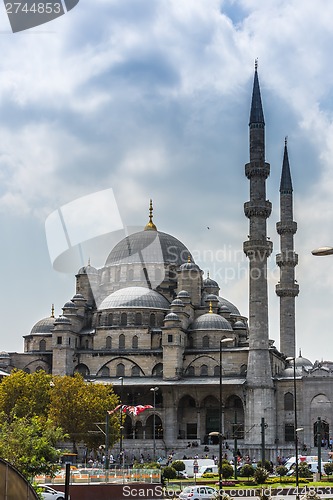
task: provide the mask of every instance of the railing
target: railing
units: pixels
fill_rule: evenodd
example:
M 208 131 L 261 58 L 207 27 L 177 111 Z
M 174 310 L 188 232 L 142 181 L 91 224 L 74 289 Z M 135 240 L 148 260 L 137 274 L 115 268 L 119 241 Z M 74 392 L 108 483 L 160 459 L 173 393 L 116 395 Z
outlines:
M 151 483 L 161 483 L 161 473 L 159 469 L 124 469 L 116 468 L 107 470 L 103 469 L 92 469 L 88 468 L 84 469 L 71 470 L 70 475 L 70 484 L 112 483 L 126 483 L 130 482 Z M 58 484 L 65 484 L 65 471 L 61 470 L 55 477 L 46 476 L 42 475 L 35 478 L 37 483 Z

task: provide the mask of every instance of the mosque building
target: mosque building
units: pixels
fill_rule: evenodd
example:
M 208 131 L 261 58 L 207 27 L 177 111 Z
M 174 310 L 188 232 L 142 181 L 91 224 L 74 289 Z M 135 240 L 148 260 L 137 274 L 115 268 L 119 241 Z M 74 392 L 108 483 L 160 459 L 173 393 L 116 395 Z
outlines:
M 200 456 L 208 445 L 210 454 L 217 454 L 219 429 L 221 424 L 224 448 L 233 449 L 235 437 L 240 453 L 259 458 L 264 434 L 267 458 L 275 460 L 278 455 L 292 456 L 295 444 L 295 400 L 298 425 L 302 430 L 298 435 L 300 450 L 315 454 L 318 439 L 329 440 L 333 424 L 333 362 L 312 363 L 296 353 L 295 316 L 295 300 L 300 290 L 294 276 L 298 258 L 294 250 L 294 236 L 298 228 L 293 219 L 293 188 L 286 140 L 280 184 L 280 220 L 276 228 L 280 238 L 280 250 L 275 259 L 280 271 L 280 280 L 275 289 L 280 302 L 280 352 L 269 337 L 269 316 L 267 290 L 267 260 L 273 249 L 267 234 L 267 219 L 271 213 L 271 204 L 266 198 L 266 183 L 271 169 L 265 158 L 265 125 L 257 67 L 255 71 L 249 125 L 249 162 L 245 166 L 245 175 L 249 182 L 250 199 L 244 205 L 244 212 L 249 221 L 249 235 L 242 247 L 249 261 L 249 318 L 245 317 L 237 307 L 220 294 L 220 286 L 211 276 L 205 276 L 184 244 L 175 237 L 160 231 L 153 220 L 153 207 L 151 201 L 148 222 L 143 230 L 125 237 L 110 252 L 104 266 L 99 270 L 89 264 L 79 270 L 76 276 L 76 294 L 63 305 L 61 317 L 51 316 L 38 321 L 24 338 L 24 353 L 0 353 L 0 369 L 10 372 L 14 367 L 30 372 L 42 369 L 54 375 L 72 375 L 78 372 L 88 381 L 113 385 L 123 405 L 150 405 L 154 407 L 136 415 L 125 415 L 122 446 L 128 455 L 150 452 L 151 456 L 167 456 L 171 450 L 180 455 L 189 454 L 188 446 L 195 446 Z M 322 421 L 321 436 L 317 431 L 318 416 Z

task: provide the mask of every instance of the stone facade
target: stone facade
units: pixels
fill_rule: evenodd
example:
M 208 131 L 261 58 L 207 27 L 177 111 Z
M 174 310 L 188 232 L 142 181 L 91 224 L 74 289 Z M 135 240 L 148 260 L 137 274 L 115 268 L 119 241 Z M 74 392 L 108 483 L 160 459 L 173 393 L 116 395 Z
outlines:
M 281 250 L 277 257 L 281 278 L 276 290 L 281 302 L 281 353 L 276 349 L 268 334 L 267 259 L 273 249 L 266 232 L 266 221 L 271 211 L 271 204 L 266 198 L 266 183 L 271 169 L 265 159 L 265 126 L 260 93 L 257 67 L 255 72 L 250 121 L 250 161 L 244 168 L 250 184 L 250 200 L 244 204 L 244 212 L 249 221 L 249 236 L 243 248 L 249 259 L 250 274 L 249 291 L 249 322 L 236 306 L 220 295 L 219 285 L 209 275 L 205 277 L 188 250 L 177 238 L 157 230 L 153 220 L 153 209 L 150 205 L 149 220 L 144 229 L 121 240 L 111 251 L 103 268 L 97 270 L 89 264 L 79 270 L 76 276 L 76 294 L 63 305 L 63 314 L 55 319 L 54 314 L 37 322 L 24 340 L 24 353 L 1 353 L 0 368 L 9 372 L 15 367 L 30 372 L 42 369 L 55 375 L 72 375 L 78 371 L 90 383 L 112 384 L 123 404 L 155 404 L 137 417 L 126 416 L 124 421 L 123 444 L 128 455 L 155 453 L 164 456 L 173 450 L 181 456 L 191 454 L 187 443 L 194 443 L 200 455 L 208 445 L 211 454 L 218 454 L 218 438 L 209 434 L 219 431 L 221 414 L 225 451 L 232 449 L 235 436 L 241 452 L 259 459 L 262 435 L 261 418 L 265 419 L 266 458 L 275 459 L 277 455 L 292 455 L 294 446 L 294 370 L 287 357 L 295 358 L 295 298 L 298 293 L 294 271 L 297 261 L 293 240 L 297 225 L 293 220 L 290 168 L 285 155 L 281 181 L 281 220 L 276 227 L 281 237 Z M 315 454 L 317 417 L 324 421 L 323 438 L 328 440 L 332 427 L 333 363 L 312 363 L 300 356 L 295 359 L 298 425 L 304 429 L 299 438 L 300 448 Z M 155 441 L 152 434 L 155 421 Z

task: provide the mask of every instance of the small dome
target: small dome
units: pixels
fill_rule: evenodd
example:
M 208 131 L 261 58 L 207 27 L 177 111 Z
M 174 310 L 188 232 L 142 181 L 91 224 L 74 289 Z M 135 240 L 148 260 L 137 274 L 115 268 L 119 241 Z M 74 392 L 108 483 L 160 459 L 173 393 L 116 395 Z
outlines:
M 233 326 L 234 329 L 245 329 L 246 327 L 246 326 L 243 321 L 239 320 L 235 322 Z
M 88 265 L 80 268 L 77 274 L 79 275 L 88 274 L 98 274 L 98 270 L 94 267 L 89 264 Z
M 54 324 L 69 324 L 71 323 L 69 319 L 65 316 L 62 315 L 55 319 Z
M 227 305 L 224 304 L 224 305 L 220 307 L 221 312 L 227 313 L 230 314 L 231 312 Z
M 311 361 L 301 356 L 301 352 L 300 355 L 300 356 L 296 358 L 295 362 L 296 364 L 296 368 L 304 368 L 307 370 L 312 369 L 313 367 L 313 365 Z
M 185 307 L 184 306 L 184 304 L 182 300 L 178 298 L 177 298 L 173 300 L 171 304 L 171 306 Z
M 0 353 L 0 357 L 1 359 L 5 358 L 9 358 L 10 357 L 9 353 L 5 351 L 1 351 Z
M 76 308 L 75 304 L 71 301 L 69 301 L 65 303 L 63 307 L 63 309 L 76 309 Z
M 164 321 L 180 321 L 180 319 L 178 315 L 174 313 L 170 313 L 165 316 Z
M 192 323 L 191 328 L 193 330 L 232 330 L 230 323 L 226 319 L 219 315 L 214 313 L 207 313 L 200 316 Z
M 208 277 L 203 280 L 203 287 L 206 288 L 219 288 L 219 286 L 217 282 L 209 277 Z
M 128 287 L 116 291 L 112 293 L 104 299 L 99 307 L 99 310 L 118 308 L 139 308 L 164 309 L 169 309 L 170 305 L 165 297 L 157 292 L 151 289 L 143 287 Z
M 83 295 L 78 293 L 79 294 L 75 294 L 72 299 L 72 301 L 79 300 L 85 300 L 84 296 Z
M 56 319 L 52 316 L 40 320 L 33 326 L 31 330 L 31 334 L 48 334 L 52 332 L 54 326 L 55 320 Z
M 190 298 L 190 296 L 188 292 L 184 290 L 180 291 L 177 295 L 177 298 L 181 298 L 179 299 L 186 298 Z
M 208 294 L 205 299 L 206 303 L 208 301 L 216 301 L 214 302 L 218 301 L 218 297 L 214 294 Z
M 223 310 L 222 308 L 223 306 L 227 306 L 228 310 L 233 314 L 240 316 L 240 313 L 236 306 L 224 298 L 222 297 L 218 297 L 218 300 L 220 304 L 221 308 L 221 310 Z
M 190 260 L 190 256 L 187 262 L 182 264 L 179 269 L 181 270 L 179 271 L 187 271 L 194 270 L 199 271 L 199 267 L 195 263 Z

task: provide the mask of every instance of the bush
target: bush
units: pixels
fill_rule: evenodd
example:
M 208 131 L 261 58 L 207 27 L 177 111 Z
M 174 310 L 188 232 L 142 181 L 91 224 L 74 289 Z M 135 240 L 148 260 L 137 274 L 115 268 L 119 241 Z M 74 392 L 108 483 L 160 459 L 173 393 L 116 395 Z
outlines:
M 267 479 L 269 474 L 267 470 L 265 468 L 261 467 L 257 467 L 254 474 L 254 479 L 257 484 L 261 484 L 265 483 L 266 479 Z
M 163 479 L 167 479 L 168 480 L 177 478 L 177 472 L 174 468 L 170 466 L 166 466 L 163 470 L 162 475 Z
M 171 467 L 173 467 L 177 472 L 184 471 L 186 468 L 184 462 L 180 460 L 176 460 L 171 463 Z
M 240 469 L 240 473 L 239 473 L 241 477 L 247 477 L 249 480 L 249 478 L 254 476 L 255 470 L 255 468 L 250 464 L 246 464 Z
M 284 465 L 280 465 L 276 467 L 276 472 L 277 474 L 280 478 L 281 481 L 282 476 L 286 476 L 288 471 L 287 467 L 284 466 Z
M 233 467 L 228 463 L 222 463 L 222 477 L 226 479 L 227 479 L 233 476 Z
M 331 462 L 329 462 L 324 464 L 324 469 L 325 473 L 329 476 L 333 471 L 333 463 Z
M 268 460 L 264 460 L 263 464 L 262 461 L 258 461 L 258 467 L 262 467 L 266 469 L 269 473 L 272 473 L 273 471 L 273 467 L 272 463 Z
M 312 472 L 311 472 L 307 463 L 306 463 L 303 462 L 298 465 L 298 474 L 300 478 L 312 478 Z

